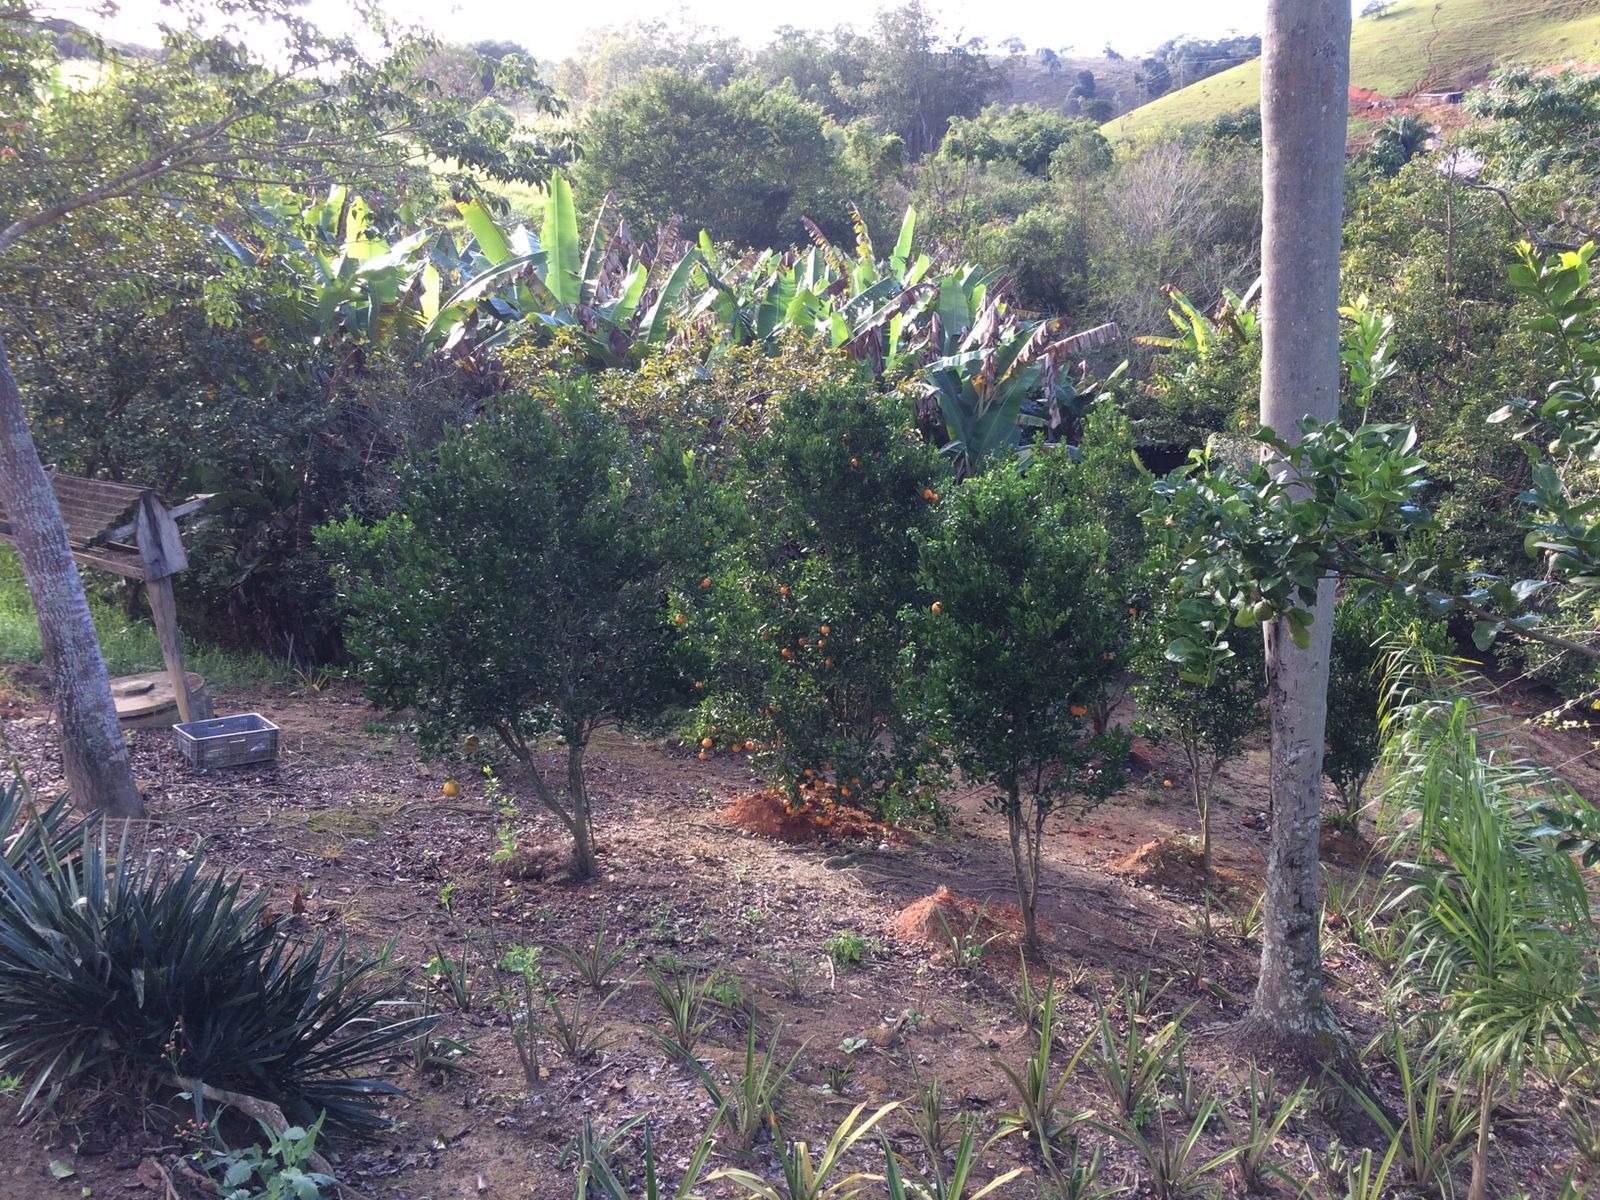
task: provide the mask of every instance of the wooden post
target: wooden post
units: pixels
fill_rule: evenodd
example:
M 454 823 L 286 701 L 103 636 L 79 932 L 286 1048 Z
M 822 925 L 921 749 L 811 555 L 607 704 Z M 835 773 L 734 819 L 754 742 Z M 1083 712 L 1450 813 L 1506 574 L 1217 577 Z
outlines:
M 138 544 L 145 567 L 145 581 L 155 627 L 181 720 L 186 723 L 196 719 L 195 706 L 189 690 L 173 591 L 170 577 L 187 565 L 176 524 L 163 506 L 149 493 L 141 499 L 137 518 Z

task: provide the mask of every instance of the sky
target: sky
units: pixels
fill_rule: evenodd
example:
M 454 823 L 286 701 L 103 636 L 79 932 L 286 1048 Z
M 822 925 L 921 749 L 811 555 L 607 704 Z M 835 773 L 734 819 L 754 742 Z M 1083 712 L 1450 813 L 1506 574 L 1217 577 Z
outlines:
M 827 29 L 840 24 L 866 26 L 881 5 L 873 0 L 811 0 L 801 8 L 740 0 L 610 0 L 594 5 L 486 0 L 389 0 L 386 9 L 396 19 L 425 26 L 453 41 L 513 40 L 544 61 L 558 60 L 574 51 L 594 29 L 676 17 L 690 23 L 722 28 L 754 46 L 764 42 L 781 23 Z M 1265 0 L 1016 0 L 1004 5 L 986 5 L 956 0 L 927 0 L 926 6 L 941 18 L 946 35 L 985 38 L 992 49 L 1009 36 L 1020 37 L 1030 47 L 1097 55 L 1108 42 L 1123 54 L 1141 53 L 1180 33 L 1212 38 L 1229 32 L 1260 33 Z M 150 43 L 162 11 L 160 0 L 122 0 L 110 21 L 79 18 L 117 39 Z M 343 6 L 314 1 L 307 8 L 316 17 L 320 8 L 340 12 Z M 49 7 L 62 15 L 72 15 L 73 0 Z

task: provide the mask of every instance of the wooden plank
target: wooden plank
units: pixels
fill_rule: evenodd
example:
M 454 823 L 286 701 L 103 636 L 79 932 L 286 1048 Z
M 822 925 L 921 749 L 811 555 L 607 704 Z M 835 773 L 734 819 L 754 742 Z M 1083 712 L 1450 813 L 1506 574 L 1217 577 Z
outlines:
M 172 684 L 180 716 L 184 723 L 195 719 L 195 708 L 189 690 L 177 620 L 176 608 L 170 575 L 146 581 L 153 619 L 168 675 Z
M 137 520 L 137 538 L 140 554 L 145 566 L 146 581 L 164 579 L 186 568 L 187 560 L 176 523 L 162 504 L 149 492 L 140 498 Z

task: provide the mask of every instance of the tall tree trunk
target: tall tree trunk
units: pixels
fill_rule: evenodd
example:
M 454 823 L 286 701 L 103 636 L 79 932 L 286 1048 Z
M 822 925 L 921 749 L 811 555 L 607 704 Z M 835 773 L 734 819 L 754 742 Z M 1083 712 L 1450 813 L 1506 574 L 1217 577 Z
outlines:
M 60 725 L 64 771 L 69 790 L 80 807 L 120 817 L 144 815 L 142 801 L 134 782 L 127 746 L 118 723 L 109 680 L 64 523 L 52 487 L 38 457 L 3 343 L 0 339 L 0 497 L 11 523 L 21 565 L 37 614 L 43 648 Z
M 1351 11 L 1347 0 L 1269 0 L 1263 46 L 1262 113 L 1264 161 L 1261 422 L 1292 442 L 1299 437 L 1295 422 L 1306 415 L 1330 423 L 1339 416 L 1339 293 L 1342 208 L 1347 121 Z M 1322 759 L 1326 721 L 1334 592 L 1333 580 L 1323 580 L 1317 593 L 1309 647 L 1295 647 L 1283 618 L 1265 628 L 1271 755 L 1272 828 L 1264 909 L 1263 950 L 1258 988 L 1245 1028 L 1252 1040 L 1325 1061 L 1341 1040 L 1323 996 L 1320 942 L 1319 861 Z

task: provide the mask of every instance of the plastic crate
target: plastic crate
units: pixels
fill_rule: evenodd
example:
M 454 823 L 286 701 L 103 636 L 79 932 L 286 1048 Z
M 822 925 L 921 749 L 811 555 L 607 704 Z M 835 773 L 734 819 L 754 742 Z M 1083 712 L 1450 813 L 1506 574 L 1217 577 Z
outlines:
M 279 728 L 258 713 L 247 713 L 173 725 L 180 749 L 192 766 L 206 769 L 277 760 Z

